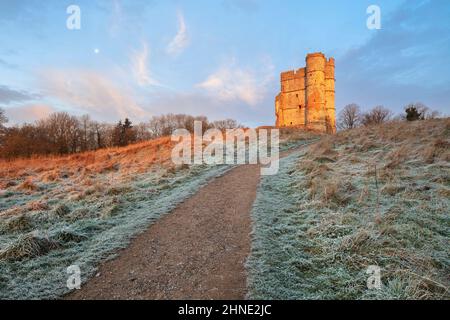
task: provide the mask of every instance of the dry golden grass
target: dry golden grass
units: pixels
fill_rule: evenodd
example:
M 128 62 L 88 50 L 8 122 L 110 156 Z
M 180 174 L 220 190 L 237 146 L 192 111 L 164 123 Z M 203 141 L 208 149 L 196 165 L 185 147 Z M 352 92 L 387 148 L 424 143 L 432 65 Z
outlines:
M 67 218 L 63 207 L 57 205 L 71 203 L 104 203 L 111 197 L 122 196 L 129 193 L 127 188 L 139 179 L 142 174 L 155 179 L 158 184 L 158 178 L 169 178 L 178 172 L 188 169 L 188 165 L 177 166 L 172 163 L 171 157 L 172 149 L 176 142 L 172 142 L 170 137 L 160 138 L 123 147 L 106 149 L 64 156 L 37 157 L 26 159 L 17 159 L 13 161 L 0 160 L 0 193 L 9 204 L 0 211 L 0 217 L 5 218 L 14 217 L 26 214 L 40 214 L 46 212 L 58 217 L 63 216 Z M 280 137 L 286 141 L 312 139 L 312 133 L 299 130 L 292 130 Z M 113 215 L 118 207 L 118 203 L 107 203 L 109 209 L 101 212 L 99 216 L 106 217 Z M 23 202 L 20 197 L 30 197 Z M 73 213 L 75 217 L 79 213 Z
M 4 249 L 0 251 L 0 260 L 11 260 L 13 261 L 20 260 L 26 257 L 36 257 L 45 254 L 51 250 L 60 247 L 58 243 L 47 238 L 39 237 L 31 233 L 22 236 L 14 243 Z
M 49 207 L 48 203 L 42 200 L 37 200 L 39 201 L 33 201 L 27 205 L 30 211 L 39 211 L 48 210 L 49 208 Z
M 17 187 L 17 189 L 31 191 L 38 189 L 36 183 L 47 183 L 60 181 L 64 179 L 76 177 L 85 185 L 92 185 L 92 179 L 97 174 L 103 174 L 111 172 L 117 172 L 124 176 L 147 171 L 153 164 L 159 164 L 165 166 L 169 164 L 171 155 L 172 143 L 169 136 L 160 138 L 123 147 L 111 148 L 88 152 L 65 156 L 34 157 L 29 159 L 16 159 L 12 161 L 0 160 L 0 188 L 4 189 L 14 186 L 13 180 L 19 180 L 23 181 Z
M 160 165 L 172 171 L 178 169 L 173 166 L 171 160 L 171 152 L 175 142 L 171 141 L 170 137 L 159 138 L 123 147 L 110 148 L 64 156 L 38 156 L 24 159 L 0 160 L 0 189 L 15 187 L 20 190 L 33 191 L 37 190 L 39 183 L 46 183 L 59 182 L 69 178 L 74 180 L 78 183 L 88 186 L 94 185 L 95 175 L 113 173 L 121 177 L 130 177 L 134 174 L 146 173 L 153 165 Z M 298 129 L 286 130 L 281 133 L 282 142 L 294 140 L 307 140 L 318 136 L 318 134 Z M 15 181 L 20 181 L 18 187 Z
M 313 131 L 302 129 L 304 128 L 281 128 L 279 129 L 280 135 L 280 144 L 292 142 L 301 140 L 303 141 L 307 141 L 316 139 L 327 135 L 325 134 Z
M 435 138 L 431 145 L 426 148 L 421 152 L 422 156 L 426 163 L 430 164 L 431 163 L 435 162 L 436 159 L 438 159 L 446 161 L 450 161 L 450 144 L 448 140 L 447 141 L 443 139 L 439 138 Z
M 322 185 L 315 185 L 316 190 L 333 190 L 336 183 L 331 180 L 333 179 L 338 181 L 349 174 L 341 170 L 343 164 L 351 163 L 354 167 L 362 166 L 366 167 L 366 175 L 369 180 L 375 177 L 380 181 L 380 194 L 394 195 L 406 189 L 400 182 L 404 178 L 405 168 L 410 164 L 419 165 L 437 164 L 446 165 L 450 159 L 450 118 L 410 122 L 394 122 L 372 127 L 364 127 L 340 132 L 334 136 L 327 137 L 311 147 L 306 157 L 300 164 L 300 168 L 306 173 L 309 178 L 319 177 Z M 363 187 L 359 193 L 359 198 L 363 199 L 368 193 Z M 313 195 L 318 192 L 312 190 Z
M 39 187 L 33 182 L 31 178 L 28 178 L 19 185 L 17 187 L 18 190 L 31 191 L 35 191 L 39 189 Z

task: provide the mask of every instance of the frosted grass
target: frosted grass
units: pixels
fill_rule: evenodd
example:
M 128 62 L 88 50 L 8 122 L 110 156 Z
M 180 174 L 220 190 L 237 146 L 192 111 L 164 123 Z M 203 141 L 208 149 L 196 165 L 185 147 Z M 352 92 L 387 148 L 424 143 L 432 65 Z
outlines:
M 210 180 L 227 172 L 233 166 L 194 166 L 189 170 L 183 170 L 172 177 L 163 179 L 159 176 L 145 175 L 138 177 L 134 183 L 127 187 L 127 192 L 114 197 L 106 196 L 102 199 L 92 199 L 66 203 L 71 212 L 62 217 L 55 216 L 53 212 L 39 213 L 31 217 L 40 236 L 55 239 L 63 231 L 83 237 L 84 241 L 61 243 L 62 249 L 53 250 L 45 255 L 20 261 L 0 261 L 0 299 L 52 299 L 60 297 L 69 291 L 66 286 L 67 277 L 66 268 L 71 265 L 79 265 L 82 272 L 82 282 L 86 281 L 95 274 L 98 263 L 106 259 L 113 258 L 118 249 L 125 248 L 133 237 L 143 231 L 153 222 L 176 207 L 181 202 L 193 194 Z M 22 233 L 6 234 L 0 235 L 0 241 L 2 245 L 16 241 Z M 82 212 L 83 217 L 71 217 Z M 102 210 L 106 210 L 108 215 L 102 215 Z
M 253 227 L 251 253 L 246 264 L 248 275 L 248 298 L 253 299 L 449 299 L 450 252 L 448 238 L 450 234 L 450 199 L 438 194 L 449 187 L 449 164 L 441 163 L 425 166 L 419 161 L 409 160 L 396 170 L 398 190 L 392 194 L 383 192 L 389 183 L 378 181 L 382 193 L 379 203 L 380 222 L 376 222 L 376 181 L 368 173 L 364 161 L 370 161 L 381 150 L 373 150 L 364 154 L 359 154 L 361 162 L 353 163 L 344 155 L 349 154 L 343 146 L 339 151 L 345 157 L 330 165 L 337 180 L 348 180 L 353 186 L 352 191 L 342 192 L 349 197 L 347 202 L 324 201 L 311 196 L 307 177 L 298 163 L 305 157 L 305 151 L 297 152 L 281 160 L 279 175 L 262 178 L 252 212 Z M 369 265 L 377 265 L 381 267 L 383 285 L 381 290 L 368 290 L 366 283 L 368 276 L 365 271 Z M 359 202 L 361 191 L 368 188 L 368 194 Z
M 118 249 L 126 247 L 132 238 L 144 230 L 163 215 L 171 211 L 181 202 L 192 195 L 210 180 L 223 174 L 235 166 L 216 166 L 202 165 L 179 169 L 169 174 L 166 169 L 155 166 L 152 171 L 134 176 L 131 182 L 115 180 L 114 173 L 95 176 L 95 182 L 100 182 L 101 188 L 79 186 L 72 178 L 61 182 L 40 183 L 37 191 L 29 192 L 6 190 L 0 194 L 0 210 L 20 209 L 10 217 L 0 217 L 0 249 L 4 250 L 21 241 L 23 236 L 31 233 L 40 238 L 45 238 L 60 245 L 58 249 L 53 249 L 41 256 L 22 259 L 18 261 L 0 260 L 0 299 L 55 299 L 67 293 L 66 281 L 69 275 L 65 271 L 69 265 L 79 265 L 82 272 L 82 281 L 86 283 L 96 272 L 96 267 L 100 262 L 114 257 Z M 26 220 L 22 229 L 12 231 L 8 229 L 8 222 L 21 216 Z M 291 139 L 280 144 L 280 150 L 298 147 L 306 142 L 301 139 Z M 42 200 L 47 204 L 49 209 L 31 210 L 26 207 L 30 202 Z M 76 193 L 82 192 L 86 195 L 78 199 L 72 197 L 64 191 L 71 190 Z

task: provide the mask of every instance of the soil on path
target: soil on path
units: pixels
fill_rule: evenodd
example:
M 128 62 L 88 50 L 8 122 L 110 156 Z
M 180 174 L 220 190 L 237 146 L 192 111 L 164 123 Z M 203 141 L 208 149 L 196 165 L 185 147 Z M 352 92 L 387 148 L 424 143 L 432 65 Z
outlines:
M 101 265 L 97 275 L 86 283 L 82 288 L 66 296 L 65 299 L 244 299 L 246 294 L 246 282 L 245 261 L 250 252 L 251 208 L 256 196 L 257 189 L 260 179 L 260 167 L 256 165 L 242 165 L 215 179 L 201 189 L 193 196 L 185 201 L 169 214 L 165 215 L 132 241 L 129 247 L 119 252 L 118 257 Z

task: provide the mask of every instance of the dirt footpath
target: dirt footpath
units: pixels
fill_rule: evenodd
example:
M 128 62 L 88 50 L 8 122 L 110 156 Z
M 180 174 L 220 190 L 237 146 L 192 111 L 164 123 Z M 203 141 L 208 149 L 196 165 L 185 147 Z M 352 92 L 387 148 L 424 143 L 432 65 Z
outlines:
M 260 178 L 259 165 L 244 165 L 235 168 L 221 177 L 215 179 L 177 207 L 175 210 L 161 218 L 130 243 L 129 247 L 121 251 L 116 259 L 104 263 L 100 266 L 98 275 L 90 280 L 81 289 L 65 297 L 69 299 L 244 299 L 246 292 L 246 273 L 243 265 L 250 251 L 251 211 Z

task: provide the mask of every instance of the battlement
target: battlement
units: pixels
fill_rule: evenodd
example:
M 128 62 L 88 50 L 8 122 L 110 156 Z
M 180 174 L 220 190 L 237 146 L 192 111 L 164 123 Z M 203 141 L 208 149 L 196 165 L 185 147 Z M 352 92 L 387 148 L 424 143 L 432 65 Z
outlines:
M 317 53 L 313 53 L 307 54 L 306 59 L 307 60 L 311 58 L 320 57 L 324 58 L 325 60 L 325 55 L 321 52 L 315 52 Z
M 333 58 L 328 58 L 321 52 L 311 53 L 306 56 L 306 66 L 295 70 L 284 71 L 280 74 L 281 84 L 281 91 L 277 96 L 275 100 L 276 126 L 281 127 L 297 127 L 314 128 L 326 132 L 335 132 L 335 81 L 334 77 L 335 61 Z
M 300 69 L 287 71 L 281 73 L 281 81 L 293 80 L 294 79 L 304 78 L 305 76 L 305 68 L 298 68 Z
M 325 80 L 331 80 L 331 78 L 334 82 L 334 74 L 335 62 L 333 58 L 329 58 L 326 63 L 325 68 Z

